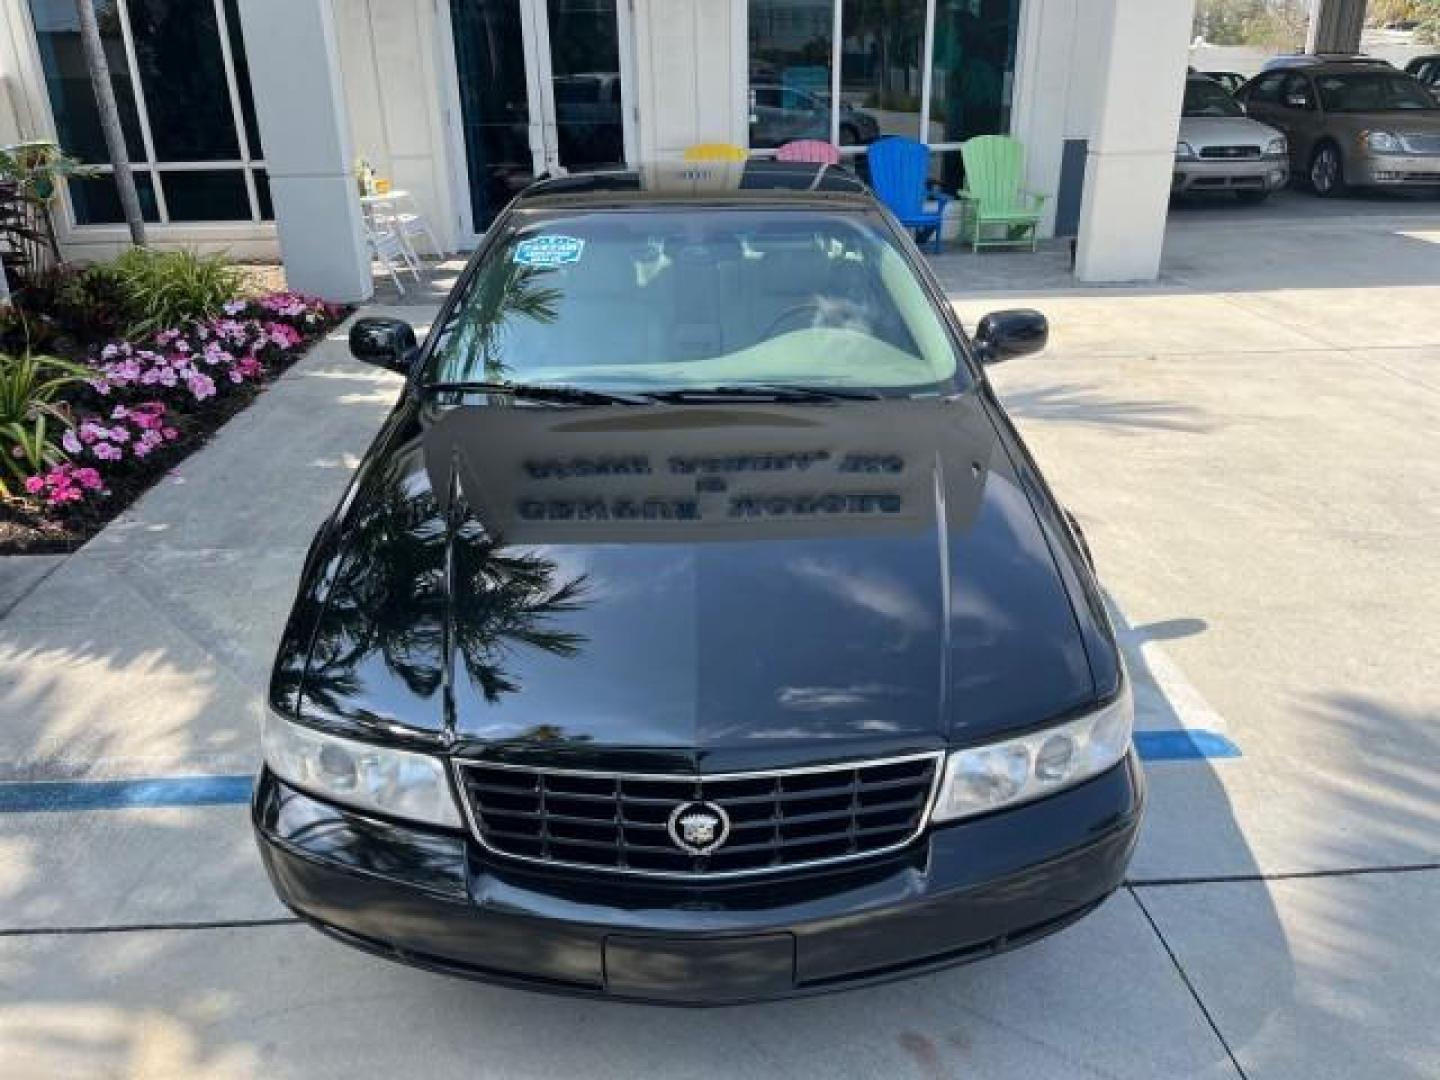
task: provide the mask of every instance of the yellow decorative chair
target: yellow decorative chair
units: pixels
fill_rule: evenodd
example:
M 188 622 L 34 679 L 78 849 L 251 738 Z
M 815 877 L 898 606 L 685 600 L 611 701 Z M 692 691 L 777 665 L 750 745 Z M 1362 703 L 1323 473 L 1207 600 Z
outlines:
M 742 162 L 748 159 L 748 152 L 743 148 L 732 144 L 720 142 L 694 144 L 684 151 L 684 161 L 709 161 Z

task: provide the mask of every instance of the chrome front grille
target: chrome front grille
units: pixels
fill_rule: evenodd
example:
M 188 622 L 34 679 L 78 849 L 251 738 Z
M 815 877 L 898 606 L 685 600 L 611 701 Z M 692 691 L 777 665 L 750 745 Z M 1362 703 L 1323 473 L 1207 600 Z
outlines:
M 1199 151 L 1199 156 L 1203 159 L 1223 159 L 1232 160 L 1257 159 L 1262 156 L 1261 147 L 1252 145 L 1223 145 L 1221 146 L 1204 146 Z
M 924 829 L 938 779 L 942 754 L 932 753 L 832 766 L 775 771 L 702 775 L 647 774 L 554 770 L 471 761 L 456 762 L 456 773 L 474 834 L 488 850 L 518 859 L 598 871 L 691 879 L 708 879 L 775 872 L 878 855 L 907 845 Z M 728 821 L 728 836 L 713 850 L 700 855 L 684 849 L 676 839 L 675 816 L 693 803 L 718 807 Z
M 1406 152 L 1414 154 L 1440 154 L 1440 134 L 1402 134 L 1400 138 Z

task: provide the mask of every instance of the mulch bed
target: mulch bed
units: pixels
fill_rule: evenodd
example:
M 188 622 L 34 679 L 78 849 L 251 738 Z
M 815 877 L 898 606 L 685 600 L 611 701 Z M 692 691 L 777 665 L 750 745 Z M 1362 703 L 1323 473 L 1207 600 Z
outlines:
M 160 447 L 143 460 L 131 460 L 122 472 L 105 478 L 109 493 L 66 508 L 61 514 L 27 499 L 0 499 L 0 556 L 69 553 L 78 549 L 155 484 L 161 481 L 177 464 L 209 442 L 213 435 L 232 417 L 246 408 L 351 312 L 344 308 L 333 322 L 325 325 L 298 347 L 266 364 L 263 380 L 229 388 L 223 395 L 187 406 L 184 412 L 171 411 L 171 419 L 180 437 Z

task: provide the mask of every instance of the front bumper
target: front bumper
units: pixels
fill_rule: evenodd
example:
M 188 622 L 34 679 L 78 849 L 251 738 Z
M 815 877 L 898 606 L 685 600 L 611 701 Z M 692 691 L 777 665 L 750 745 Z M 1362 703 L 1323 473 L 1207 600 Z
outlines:
M 1346 162 L 1347 182 L 1360 186 L 1413 186 L 1440 185 L 1440 155 L 1395 155 L 1365 154 Z
M 1176 160 L 1172 177 L 1172 194 L 1197 194 L 1207 192 L 1270 192 L 1284 187 L 1289 182 L 1289 168 L 1287 159 L 1266 157 L 1255 159 Z
M 696 885 L 523 867 L 489 855 L 463 835 L 382 822 L 349 813 L 290 788 L 265 770 L 251 809 L 262 858 L 280 898 L 307 922 L 353 945 L 418 966 L 527 988 L 669 1004 L 716 1005 L 813 993 L 893 979 L 979 958 L 1038 939 L 1086 914 L 1120 885 L 1136 841 L 1145 796 L 1142 773 L 1132 753 L 1114 769 L 1076 788 L 1006 812 L 933 829 L 908 850 L 874 862 L 740 883 Z

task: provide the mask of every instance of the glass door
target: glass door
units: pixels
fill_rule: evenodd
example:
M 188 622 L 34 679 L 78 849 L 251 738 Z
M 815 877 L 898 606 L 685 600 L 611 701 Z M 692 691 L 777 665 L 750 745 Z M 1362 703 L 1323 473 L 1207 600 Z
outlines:
M 623 163 L 632 158 L 633 110 L 629 103 L 629 7 L 614 0 L 451 0 L 451 26 L 468 195 L 468 226 L 477 237 L 512 196 L 536 177 Z

